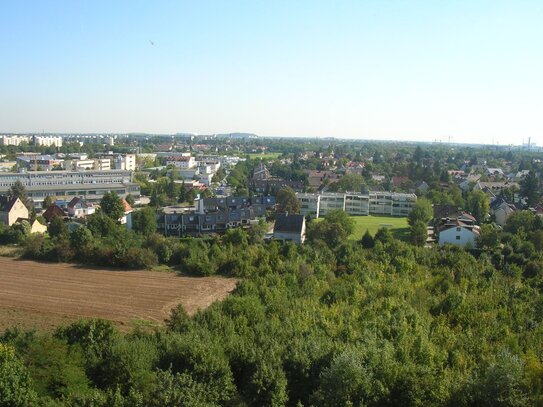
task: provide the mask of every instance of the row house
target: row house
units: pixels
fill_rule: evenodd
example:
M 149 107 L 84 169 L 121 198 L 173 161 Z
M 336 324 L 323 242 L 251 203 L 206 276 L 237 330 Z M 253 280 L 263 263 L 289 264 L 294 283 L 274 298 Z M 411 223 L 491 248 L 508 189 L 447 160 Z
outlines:
M 274 207 L 275 203 L 275 197 L 268 196 L 264 197 L 237 197 L 207 198 L 197 199 L 193 208 L 189 210 L 182 208 L 172 211 L 165 210 L 157 215 L 157 231 L 167 236 L 192 236 L 209 233 L 225 233 L 229 228 L 246 227 L 258 222 L 259 218 L 266 217 L 266 211 Z

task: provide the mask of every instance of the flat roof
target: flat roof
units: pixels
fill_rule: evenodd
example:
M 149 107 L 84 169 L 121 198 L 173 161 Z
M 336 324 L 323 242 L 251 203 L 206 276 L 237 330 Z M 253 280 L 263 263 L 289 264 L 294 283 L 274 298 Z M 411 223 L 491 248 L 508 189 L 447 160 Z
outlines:
M 67 185 L 63 184 L 58 185 L 32 186 L 27 186 L 25 187 L 28 192 L 43 191 L 68 190 L 111 190 L 133 186 L 140 186 L 136 183 L 122 183 L 100 184 L 94 184 L 86 183 L 84 184 L 71 184 Z M 5 191 L 9 190 L 9 187 L 5 187 Z

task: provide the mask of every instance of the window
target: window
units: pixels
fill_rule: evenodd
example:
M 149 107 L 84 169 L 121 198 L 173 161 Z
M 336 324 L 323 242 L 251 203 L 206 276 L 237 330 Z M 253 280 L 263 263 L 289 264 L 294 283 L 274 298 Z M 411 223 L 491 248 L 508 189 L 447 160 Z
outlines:
M 460 240 L 461 237 L 458 235 L 456 236 L 456 240 Z
M 457 232 L 460 232 L 461 230 L 460 226 L 459 228 L 458 226 L 456 229 Z

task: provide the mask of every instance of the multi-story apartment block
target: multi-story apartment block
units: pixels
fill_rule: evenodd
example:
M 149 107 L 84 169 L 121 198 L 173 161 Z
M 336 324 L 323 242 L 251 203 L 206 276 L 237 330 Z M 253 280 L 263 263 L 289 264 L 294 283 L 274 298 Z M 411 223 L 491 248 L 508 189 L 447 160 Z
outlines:
M 319 215 L 320 209 L 320 195 L 307 193 L 303 194 L 301 193 L 297 195 L 300 205 L 300 213 L 306 216 L 309 216 L 316 219 Z
M 0 136 L 0 145 L 3 146 L 18 146 L 24 143 L 28 144 L 29 142 L 30 144 L 30 137 L 25 135 L 2 135 L 4 136 Z
M 345 207 L 344 211 L 351 215 L 359 216 L 362 215 L 369 215 L 369 208 L 370 196 L 356 193 L 351 194 L 347 193 L 345 196 Z
M 94 169 L 100 171 L 111 170 L 111 161 L 110 159 L 106 159 L 102 158 L 100 159 L 95 159 L 94 162 Z
M 166 159 L 166 165 L 173 165 L 179 168 L 187 169 L 195 167 L 196 163 L 195 158 L 191 156 L 171 156 Z
M 34 145 L 38 146 L 51 147 L 51 146 L 58 147 L 62 147 L 63 141 L 62 137 L 58 136 L 34 136 L 33 141 L 34 141 Z
M 370 196 L 369 208 L 370 214 L 380 214 L 394 216 L 407 216 L 417 201 L 417 196 L 413 193 L 402 193 L 380 192 L 370 192 L 369 196 Z
M 106 192 L 113 191 L 123 198 L 130 194 L 138 201 L 140 194 L 139 184 L 132 182 L 132 171 L 116 170 L 103 171 L 87 170 L 85 171 L 35 171 L 23 173 L 0 173 L 0 194 L 7 193 L 12 185 L 18 180 L 22 183 L 36 207 L 40 207 L 46 196 L 50 196 L 69 201 L 76 195 L 91 203 L 99 202 Z
M 136 158 L 135 154 L 126 154 L 125 156 L 121 155 L 117 156 L 114 160 L 115 169 L 122 170 L 135 171 L 136 169 Z
M 321 194 L 320 199 L 320 205 L 319 216 L 324 216 L 331 211 L 336 210 L 340 210 L 345 211 L 345 194 L 341 193 L 328 193 L 326 194 Z
M 307 216 L 316 217 L 324 216 L 331 211 L 338 209 L 344 211 L 353 216 L 366 216 L 372 214 L 378 215 L 401 216 L 407 216 L 416 202 L 417 198 L 415 194 L 384 192 L 371 192 L 367 194 L 359 193 L 332 193 L 310 194 L 297 194 L 300 205 L 300 213 Z

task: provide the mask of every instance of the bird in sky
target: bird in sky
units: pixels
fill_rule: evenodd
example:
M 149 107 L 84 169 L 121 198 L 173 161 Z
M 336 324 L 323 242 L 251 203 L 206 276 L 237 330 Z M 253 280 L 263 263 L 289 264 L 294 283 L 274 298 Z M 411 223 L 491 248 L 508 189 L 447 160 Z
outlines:
M 153 41 L 149 40 L 150 43 L 153 47 L 155 45 Z

